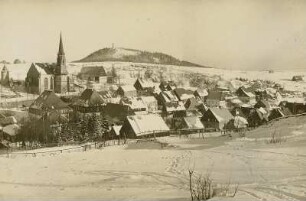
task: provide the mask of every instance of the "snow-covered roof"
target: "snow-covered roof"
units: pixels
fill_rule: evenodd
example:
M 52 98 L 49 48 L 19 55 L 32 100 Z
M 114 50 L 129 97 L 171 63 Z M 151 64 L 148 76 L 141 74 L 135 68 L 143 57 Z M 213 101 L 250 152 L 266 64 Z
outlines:
M 196 92 L 200 95 L 198 96 L 204 97 L 208 95 L 208 93 L 206 89 L 197 89 Z
M 139 82 L 143 88 L 153 88 L 155 86 L 153 82 L 149 80 L 139 79 L 137 79 L 136 82 L 139 81 Z
M 157 102 L 156 98 L 153 96 L 142 96 L 141 99 L 147 104 L 148 103 Z
M 185 111 L 186 109 L 183 102 L 179 101 L 180 102 L 170 102 L 165 104 L 166 111 L 168 112 L 181 111 Z
M 132 128 L 136 135 L 137 136 L 145 135 L 148 134 L 152 134 L 153 132 L 168 131 L 170 130 L 164 121 L 161 116 L 154 114 L 148 114 L 146 115 L 140 115 L 128 116 L 127 119 Z
M 234 121 L 234 126 L 237 128 L 242 128 L 246 127 L 246 126 L 248 123 L 248 121 L 244 118 L 240 116 L 235 116 Z
M 123 88 L 121 89 L 126 92 L 131 91 L 136 91 L 135 87 L 132 85 L 123 85 L 119 87 Z
M 224 108 L 211 108 L 209 109 L 218 121 L 219 122 L 227 122 L 235 117 L 233 117 L 233 116 L 228 109 Z
M 9 125 L 8 125 L 4 127 L 3 128 L 3 132 L 11 136 L 15 136 L 18 132 L 18 131 L 20 128 L 21 127 L 16 124 L 11 124 Z
M 122 127 L 121 125 L 115 125 L 113 126 L 112 127 L 112 128 L 117 136 L 121 135 L 120 134 L 120 131 Z
M 189 117 L 184 117 L 184 120 L 186 124 L 189 129 L 204 129 L 204 126 L 200 120 L 201 119 L 195 116 L 191 116 Z
M 127 105 L 133 110 L 133 109 L 137 109 L 146 108 L 146 105 L 142 98 L 138 97 L 128 97 L 130 98 L 125 97 L 123 98 L 122 98 L 120 102 L 122 103 L 120 104 Z
M 176 95 L 171 91 L 163 91 L 160 93 L 166 102 L 169 102 L 178 101 L 178 99 Z

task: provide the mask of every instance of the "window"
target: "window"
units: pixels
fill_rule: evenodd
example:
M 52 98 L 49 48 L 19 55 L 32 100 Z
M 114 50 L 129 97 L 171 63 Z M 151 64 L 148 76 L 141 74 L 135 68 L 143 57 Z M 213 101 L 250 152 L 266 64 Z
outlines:
M 44 78 L 44 89 L 48 89 L 48 78 Z
M 99 77 L 97 77 L 99 76 L 95 77 L 95 82 L 99 82 Z

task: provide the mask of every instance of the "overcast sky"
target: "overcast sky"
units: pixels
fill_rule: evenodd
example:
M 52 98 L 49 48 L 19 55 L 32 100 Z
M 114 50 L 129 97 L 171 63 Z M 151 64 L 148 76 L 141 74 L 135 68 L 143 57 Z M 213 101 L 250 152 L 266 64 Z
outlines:
M 118 0 L 99 1 L 95 0 L 74 0 L 68 1 L 58 0 L 40 1 L 36 0 L 18 1 L 0 0 L 0 60 L 12 60 L 17 57 L 28 61 L 55 62 L 58 46 L 60 30 L 62 31 L 66 56 L 68 61 L 80 59 L 101 48 L 108 47 L 113 43 L 118 47 L 124 47 L 152 51 L 160 51 L 182 59 L 187 60 L 209 66 L 232 69 L 258 69 L 271 68 L 275 69 L 306 68 L 306 1 L 302 0 L 205 0 L 170 1 L 164 0 L 158 1 L 140 0 L 136 1 Z

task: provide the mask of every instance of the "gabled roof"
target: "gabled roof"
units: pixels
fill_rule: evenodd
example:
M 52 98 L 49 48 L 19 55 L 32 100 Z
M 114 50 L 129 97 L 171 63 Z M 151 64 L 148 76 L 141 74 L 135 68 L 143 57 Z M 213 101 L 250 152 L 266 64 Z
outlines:
M 196 92 L 194 93 L 196 93 L 201 97 L 209 96 L 208 95 L 208 93 L 206 89 L 198 89 L 194 91 Z
M 140 136 L 148 134 L 152 134 L 153 132 L 168 131 L 170 130 L 164 121 L 161 116 L 154 114 L 148 114 L 146 115 L 141 115 L 127 116 L 127 120 L 136 135 L 136 136 Z
M 140 79 L 138 78 L 135 83 L 136 85 L 137 80 L 139 82 L 143 89 L 144 88 L 153 88 L 155 86 L 153 82 L 148 80 Z
M 186 109 L 183 102 L 179 101 L 180 102 L 169 102 L 165 103 L 164 107 L 165 106 L 166 113 L 167 112 L 181 111 L 185 111 Z
M 240 90 L 244 95 L 245 96 L 246 96 L 250 98 L 255 97 L 255 90 L 254 89 L 250 87 L 247 88 L 243 86 L 241 87 L 236 91 Z
M 268 109 L 272 108 L 271 107 L 270 103 L 267 101 L 262 99 L 258 101 L 255 105 L 256 108 L 259 108 L 263 106 L 264 107 Z
M 144 102 L 147 103 L 157 102 L 156 98 L 153 96 L 143 96 L 141 97 Z
M 175 95 L 173 91 L 163 91 L 159 93 L 161 94 L 160 95 L 162 96 L 166 103 L 167 102 L 177 102 L 178 100 L 177 96 Z
M 49 90 L 45 90 L 30 106 L 30 108 L 42 110 L 54 109 L 58 110 L 59 109 L 69 109 L 68 104 L 67 104 L 60 99 L 54 92 Z
M 209 109 L 218 121 L 219 122 L 223 122 L 223 121 L 227 122 L 235 117 L 233 117 L 233 116 L 228 109 L 224 108 L 211 108 Z
M 3 132 L 11 136 L 13 136 L 17 135 L 18 131 L 20 128 L 20 126 L 16 124 L 12 124 L 8 125 L 4 127 L 3 128 Z
M 118 136 L 120 135 L 120 131 L 122 127 L 122 125 L 115 125 L 113 126 L 112 126 L 111 130 L 113 130 L 117 137 Z
M 183 118 L 185 123 L 189 129 L 204 129 L 204 126 L 200 120 L 201 119 L 195 116 L 191 116 L 189 117 L 185 117 Z
M 79 98 L 74 104 L 74 105 L 91 106 L 95 106 L 103 104 L 104 102 L 102 98 L 99 93 L 92 89 L 87 88 L 87 89 L 84 90 Z
M 100 91 L 98 92 L 103 99 L 109 99 L 114 97 L 112 93 L 109 91 Z
M 223 95 L 222 97 L 222 92 L 216 91 L 209 91 L 208 94 L 207 99 L 213 100 L 217 100 L 222 101 Z
M 30 68 L 35 68 L 38 72 L 39 74 L 46 75 L 53 74 L 54 70 L 54 68 L 55 66 L 50 64 L 42 63 L 32 63 Z
M 119 90 L 121 88 L 124 92 L 135 91 L 136 91 L 135 87 L 131 85 L 123 85 L 118 88 Z
M 182 88 L 176 88 L 173 90 L 175 94 L 176 94 L 180 101 L 181 100 L 187 100 L 189 98 L 194 97 L 194 91 Z
M 195 97 L 191 97 L 193 98 L 190 98 L 186 101 L 185 106 L 186 109 L 189 110 L 197 110 L 197 106 L 200 104 L 196 98 Z
M 241 116 L 235 116 L 234 119 L 234 124 L 235 128 L 244 128 L 248 125 L 248 121 L 246 120 L 247 119 Z
M 125 97 L 121 99 L 120 102 L 122 105 L 126 105 L 130 107 L 132 110 L 137 109 L 144 109 L 146 108 L 146 104 L 144 102 L 141 97 L 133 97 L 127 98 L 129 97 Z
M 104 76 L 106 76 L 106 74 L 105 70 L 103 66 L 85 66 L 87 67 L 82 67 L 80 74 L 84 74 L 96 77 L 99 76 L 99 77 Z
M 9 117 L 0 118 L 0 125 L 3 126 L 9 125 L 12 124 L 16 124 L 17 122 L 16 118 L 13 116 L 7 116 Z

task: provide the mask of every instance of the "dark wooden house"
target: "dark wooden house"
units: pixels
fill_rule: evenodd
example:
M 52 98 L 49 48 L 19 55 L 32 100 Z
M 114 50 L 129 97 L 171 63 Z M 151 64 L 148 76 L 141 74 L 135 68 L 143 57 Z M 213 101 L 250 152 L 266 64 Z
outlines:
M 205 127 L 205 128 L 215 130 L 223 130 L 225 125 L 231 120 L 235 118 L 233 116 L 228 109 L 222 108 L 209 108 L 204 114 L 201 120 L 203 123 Z
M 72 104 L 72 109 L 73 107 L 74 111 L 82 113 L 98 113 L 102 112 L 104 105 L 105 102 L 104 101 L 99 93 L 93 89 L 88 88 L 84 90 L 79 98 Z

